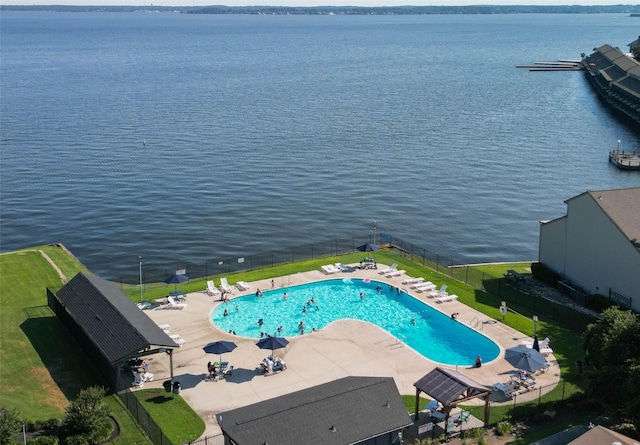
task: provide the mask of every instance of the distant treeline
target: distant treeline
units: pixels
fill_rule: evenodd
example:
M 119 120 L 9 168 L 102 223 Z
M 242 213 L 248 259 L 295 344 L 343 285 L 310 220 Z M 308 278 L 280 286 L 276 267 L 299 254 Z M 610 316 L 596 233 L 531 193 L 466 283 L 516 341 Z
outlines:
M 640 5 L 604 5 L 590 6 L 570 5 L 558 6 L 528 5 L 524 6 L 514 5 L 431 6 L 358 7 L 352 6 L 339 7 L 335 6 L 304 7 L 264 6 L 209 6 L 205 7 L 163 6 L 94 6 L 32 5 L 28 6 L 14 5 L 0 5 L 0 10 L 11 11 L 100 12 L 165 12 L 197 14 L 245 14 L 258 15 L 262 14 L 275 15 L 411 15 L 438 14 L 514 14 L 537 13 L 570 14 L 591 14 L 602 13 L 635 14 L 640 13 Z

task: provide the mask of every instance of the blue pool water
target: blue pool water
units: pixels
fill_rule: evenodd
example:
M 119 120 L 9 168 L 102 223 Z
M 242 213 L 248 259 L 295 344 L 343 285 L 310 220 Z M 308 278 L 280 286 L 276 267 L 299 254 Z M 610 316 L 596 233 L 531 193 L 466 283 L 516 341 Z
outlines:
M 225 304 L 220 305 L 212 312 L 212 320 L 221 330 L 234 332 L 239 336 L 260 338 L 261 334 L 288 337 L 301 335 L 298 326 L 301 321 L 305 324 L 304 334 L 308 334 L 314 329 L 322 329 L 334 321 L 342 319 L 356 319 L 374 324 L 390 333 L 430 360 L 449 365 L 470 365 L 474 363 L 477 355 L 481 355 L 485 362 L 495 359 L 499 353 L 499 347 L 490 339 L 405 293 L 391 290 L 388 284 L 375 281 L 366 282 L 359 279 L 335 279 L 270 291 L 263 291 L 263 296 L 259 297 L 254 294 L 236 298 Z M 262 326 L 257 325 L 262 317 Z M 360 298 L 362 292 L 366 297 Z M 375 290 L 379 286 L 381 291 Z

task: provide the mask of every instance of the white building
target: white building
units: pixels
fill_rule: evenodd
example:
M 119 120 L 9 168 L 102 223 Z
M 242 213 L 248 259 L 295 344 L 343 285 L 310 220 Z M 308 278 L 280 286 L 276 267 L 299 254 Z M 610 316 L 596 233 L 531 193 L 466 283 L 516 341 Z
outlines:
M 635 312 L 640 312 L 640 187 L 610 190 L 588 191 L 567 200 L 567 214 L 551 221 L 542 221 L 540 228 L 539 262 L 557 273 L 588 293 L 607 296 L 625 306 L 631 307 Z

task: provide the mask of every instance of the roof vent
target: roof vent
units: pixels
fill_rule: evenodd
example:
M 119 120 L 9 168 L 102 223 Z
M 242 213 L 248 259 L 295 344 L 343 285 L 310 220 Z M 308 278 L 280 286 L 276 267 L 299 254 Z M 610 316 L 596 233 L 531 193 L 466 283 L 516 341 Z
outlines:
M 332 432 L 336 432 L 337 430 L 335 426 L 333 424 L 330 429 Z
M 390 405 L 388 400 L 387 399 L 385 406 L 386 408 L 390 408 Z

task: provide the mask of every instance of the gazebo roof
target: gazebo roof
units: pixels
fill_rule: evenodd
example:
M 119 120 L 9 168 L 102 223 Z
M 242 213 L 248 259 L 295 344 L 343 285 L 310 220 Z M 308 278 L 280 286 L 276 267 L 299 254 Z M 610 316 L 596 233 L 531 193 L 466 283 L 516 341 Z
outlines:
M 417 381 L 414 385 L 417 389 L 427 394 L 441 403 L 445 406 L 448 407 L 467 400 L 479 397 L 487 396 L 492 392 L 484 386 L 476 382 L 472 379 L 459 372 L 436 367 L 436 368 Z
M 116 363 L 120 360 L 130 357 L 153 346 L 171 349 L 177 347 L 176 343 L 161 329 L 120 290 L 114 284 L 96 276 L 79 273 L 60 289 L 56 296 L 93 344 L 110 363 Z

